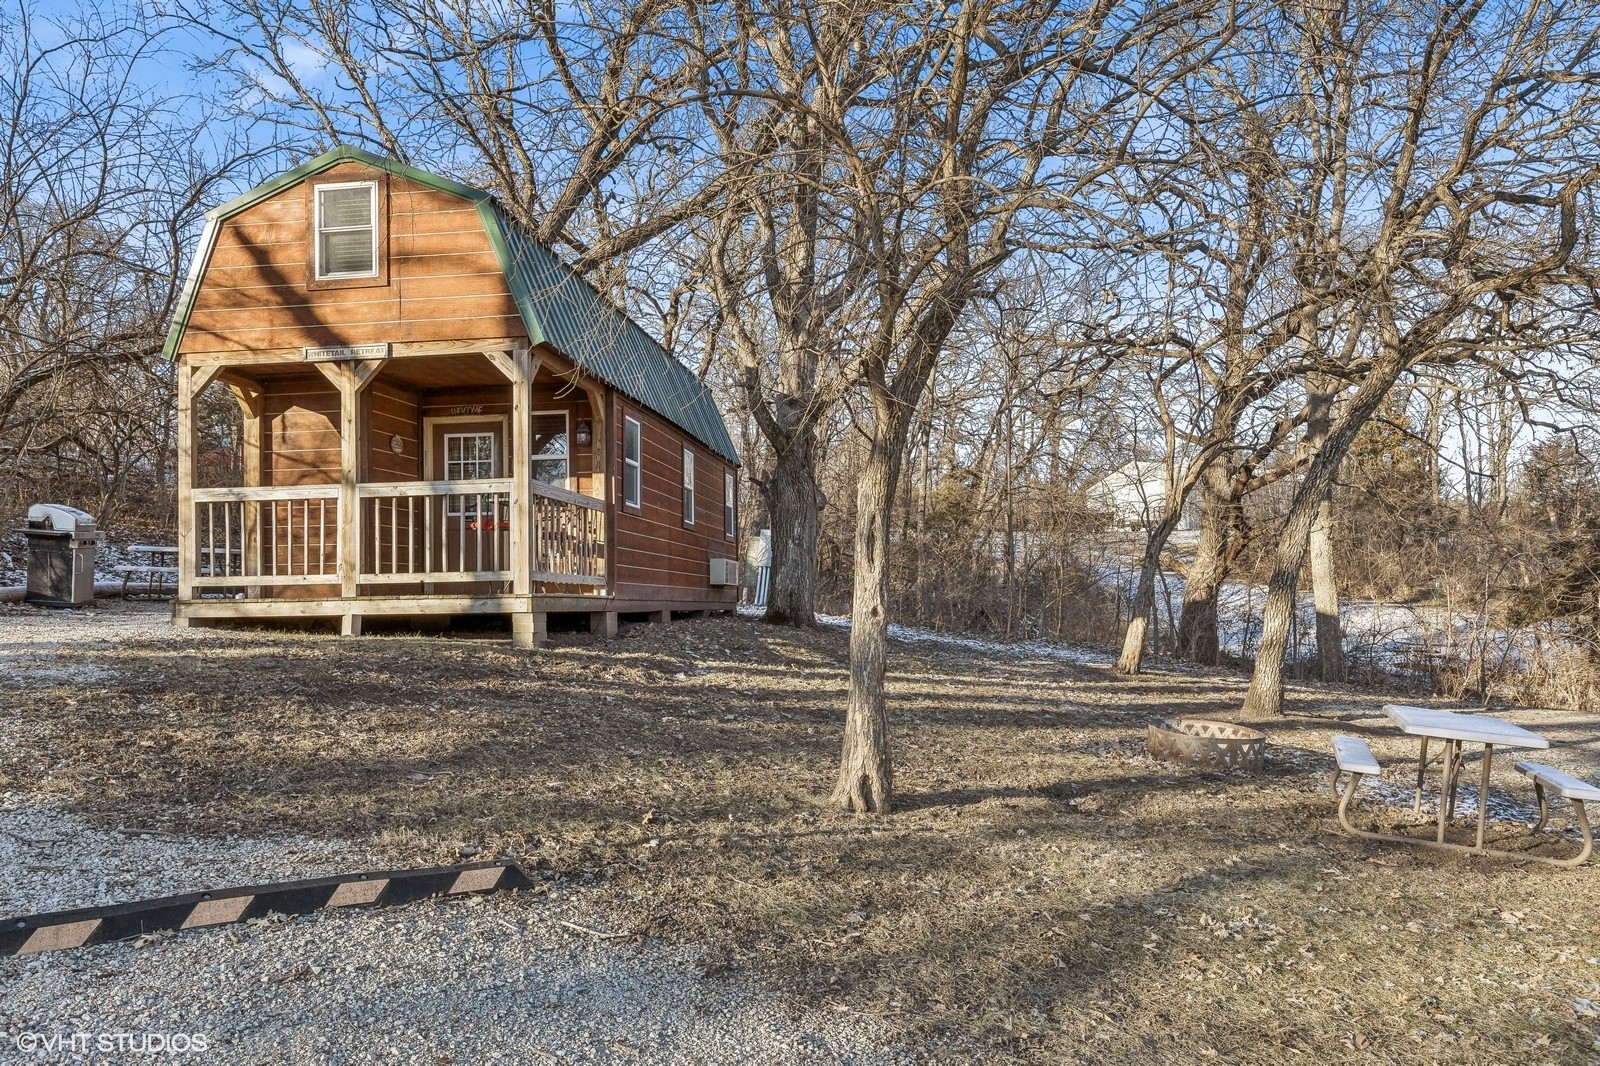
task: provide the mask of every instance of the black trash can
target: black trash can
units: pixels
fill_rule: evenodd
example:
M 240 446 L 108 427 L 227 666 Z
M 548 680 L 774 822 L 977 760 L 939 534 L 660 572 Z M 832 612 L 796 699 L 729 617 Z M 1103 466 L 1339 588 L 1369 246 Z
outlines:
M 96 548 L 103 538 L 92 516 L 78 509 L 58 504 L 38 504 L 30 507 L 24 533 L 28 557 L 26 602 L 45 606 L 64 607 L 81 606 L 93 602 Z

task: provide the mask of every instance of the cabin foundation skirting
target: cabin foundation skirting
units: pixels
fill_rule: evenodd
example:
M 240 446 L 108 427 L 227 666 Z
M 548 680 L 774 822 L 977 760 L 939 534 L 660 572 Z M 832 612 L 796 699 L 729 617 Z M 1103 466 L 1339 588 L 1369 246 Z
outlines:
M 698 616 L 704 612 L 731 612 L 735 606 L 731 600 L 707 600 L 699 603 L 682 599 L 666 601 L 607 596 L 485 596 L 365 597 L 355 601 L 342 599 L 216 600 L 177 601 L 173 605 L 174 624 L 181 627 L 210 622 L 309 619 L 338 619 L 342 635 L 360 636 L 363 618 L 444 618 L 455 615 L 503 615 L 512 618 L 514 639 L 544 639 L 546 615 L 553 613 L 576 613 L 588 615 L 590 631 L 614 638 L 621 614 L 648 614 L 652 622 L 669 622 L 674 612 Z

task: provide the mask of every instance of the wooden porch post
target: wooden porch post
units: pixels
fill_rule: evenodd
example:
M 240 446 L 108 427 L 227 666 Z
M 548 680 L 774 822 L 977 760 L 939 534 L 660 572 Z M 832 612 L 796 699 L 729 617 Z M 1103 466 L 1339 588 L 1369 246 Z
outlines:
M 615 528 L 614 504 L 610 475 L 610 458 L 612 447 L 609 426 L 607 388 L 587 377 L 579 379 L 587 395 L 591 411 L 591 465 L 598 498 L 607 504 L 601 513 L 603 524 L 601 536 L 605 549 L 606 594 L 614 593 L 614 564 L 616 553 L 613 532 Z M 615 636 L 616 630 L 615 612 L 609 612 L 610 618 L 604 625 L 605 635 L 609 638 Z
M 591 410 L 591 467 L 595 482 L 599 489 L 597 498 L 608 501 L 611 495 L 608 473 L 610 447 L 607 432 L 608 421 L 606 415 L 605 390 L 603 386 L 586 379 L 582 382 Z
M 195 541 L 195 518 L 192 498 L 195 480 L 196 421 L 194 415 L 193 368 L 187 359 L 180 358 L 177 368 L 177 505 L 178 549 L 177 602 L 190 602 L 193 594 L 193 578 L 198 556 Z
M 263 482 L 262 424 L 264 412 L 264 396 L 260 388 L 245 380 L 228 377 L 227 381 L 243 417 L 242 449 L 243 455 L 243 482 L 246 487 L 260 487 Z M 250 574 L 258 559 L 260 527 L 260 502 L 246 502 L 241 507 L 240 574 Z M 254 600 L 262 596 L 262 585 L 246 585 L 246 596 Z
M 533 525 L 536 521 L 536 510 L 539 505 L 532 500 L 530 484 L 530 535 L 528 539 L 528 559 L 531 572 L 544 569 L 543 560 L 538 557 L 541 547 L 539 532 Z M 546 359 L 538 351 L 529 351 L 526 365 L 529 385 L 530 411 L 533 384 L 546 366 Z M 531 482 L 531 436 L 529 437 L 530 465 L 529 474 Z M 539 638 L 543 643 L 544 633 L 541 624 Z M 569 458 L 571 446 L 569 442 Z
M 519 597 L 531 597 L 531 583 L 533 536 L 533 505 L 531 487 L 531 434 L 532 387 L 536 364 L 525 345 L 506 350 L 487 350 L 484 354 L 511 383 L 512 403 L 509 447 L 511 456 L 508 473 L 512 481 L 510 546 L 513 594 Z M 544 642 L 543 614 L 529 611 L 528 617 L 513 615 L 513 645 L 519 648 L 533 648 Z
M 384 364 L 386 360 L 364 360 L 359 361 L 313 364 L 340 392 L 340 422 L 341 464 L 338 561 L 341 599 L 355 601 L 359 594 L 359 575 L 361 559 L 359 496 L 357 491 L 361 476 L 362 449 L 365 442 L 360 415 L 360 397 Z M 360 612 L 351 608 L 341 618 L 341 634 L 350 636 L 359 635 L 361 628 Z
M 195 402 L 205 387 L 213 381 L 221 370 L 218 366 L 196 368 L 185 359 L 177 367 L 177 463 L 178 555 L 177 602 L 189 602 L 193 597 L 193 579 L 199 564 L 193 493 L 195 487 L 198 422 L 195 416 Z

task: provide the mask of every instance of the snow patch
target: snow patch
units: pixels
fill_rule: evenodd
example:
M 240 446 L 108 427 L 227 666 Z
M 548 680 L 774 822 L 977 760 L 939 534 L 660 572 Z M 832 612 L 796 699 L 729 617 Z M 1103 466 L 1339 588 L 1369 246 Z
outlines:
M 991 655 L 998 655 L 1016 659 L 1048 658 L 1088 667 L 1111 667 L 1116 658 L 1107 652 L 1041 641 L 1007 642 L 984 639 L 942 631 L 891 623 L 888 628 L 890 638 L 906 643 L 928 643 Z M 816 614 L 818 625 L 847 630 L 852 625 L 849 616 Z M 763 609 L 752 605 L 740 605 L 737 609 L 740 616 L 755 619 L 762 617 Z
M 1520 667 L 1529 660 L 1536 637 L 1529 632 L 1486 625 L 1482 616 L 1431 606 L 1353 600 L 1340 603 L 1340 618 L 1346 652 L 1354 672 L 1364 667 L 1395 675 L 1426 675 L 1426 661 L 1471 659 L 1481 654 L 1492 670 L 1499 666 Z M 1224 655 L 1239 659 L 1253 658 L 1260 643 L 1267 590 L 1261 585 L 1230 581 L 1224 584 L 1218 595 L 1219 641 Z M 1290 662 L 1316 657 L 1316 612 L 1310 591 L 1298 593 L 1288 652 Z M 1156 611 L 1163 635 L 1180 619 L 1187 582 L 1180 573 L 1163 569 L 1156 580 Z M 1100 587 L 1130 605 L 1136 598 L 1140 570 L 1131 562 L 1125 566 L 1090 567 L 1090 574 Z

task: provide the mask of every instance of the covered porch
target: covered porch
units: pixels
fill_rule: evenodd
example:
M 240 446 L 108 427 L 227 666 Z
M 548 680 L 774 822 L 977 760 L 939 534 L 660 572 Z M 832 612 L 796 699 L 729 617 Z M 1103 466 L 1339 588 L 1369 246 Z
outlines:
M 179 585 L 174 617 L 181 623 L 210 619 L 337 617 L 344 633 L 359 633 L 363 616 L 509 614 L 518 643 L 536 643 L 547 611 L 606 611 L 611 551 L 606 470 L 604 389 L 555 355 L 531 352 L 524 341 L 500 344 L 359 346 L 191 356 L 179 364 Z M 226 388 L 238 408 L 234 440 L 217 442 L 214 420 L 201 417 L 206 388 Z M 238 457 L 232 465 L 215 461 L 218 453 Z

